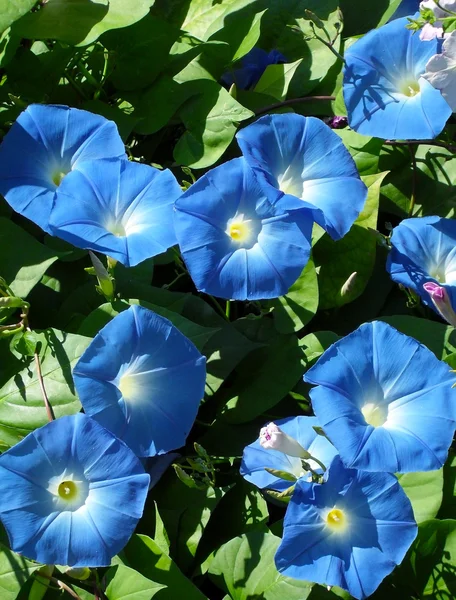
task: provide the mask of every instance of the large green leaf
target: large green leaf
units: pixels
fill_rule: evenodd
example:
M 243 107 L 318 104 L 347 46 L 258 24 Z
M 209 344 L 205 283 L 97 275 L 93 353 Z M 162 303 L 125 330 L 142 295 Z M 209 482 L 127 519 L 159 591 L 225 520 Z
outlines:
M 208 488 L 204 490 L 189 488 L 179 480 L 173 471 L 169 470 L 162 478 L 159 484 L 154 489 L 154 499 L 158 505 L 158 509 L 170 541 L 170 553 L 175 559 L 181 569 L 185 572 L 192 566 L 201 538 L 214 510 L 224 495 L 226 490 L 222 488 Z
M 258 416 L 280 402 L 294 386 L 301 377 L 303 370 L 302 362 L 304 355 L 296 336 L 292 334 L 277 336 L 270 344 L 251 353 L 238 367 L 238 374 L 227 391 L 228 399 L 222 410 L 223 417 L 230 423 L 244 423 Z
M 223 2 L 213 2 L 213 0 L 192 0 L 188 7 L 184 22 L 182 23 L 181 28 L 196 37 L 202 40 L 207 40 L 218 31 L 226 27 L 233 19 L 237 12 L 244 10 L 248 5 L 255 4 L 258 0 L 223 0 Z
M 120 90 L 131 90 L 144 88 L 150 85 L 161 71 L 165 69 L 171 47 L 179 36 L 179 29 L 170 25 L 166 21 L 148 15 L 137 23 L 127 28 L 106 33 L 102 39 L 104 46 L 110 50 L 113 70 L 111 77 L 113 84 Z
M 39 352 L 43 379 L 45 388 L 56 417 L 76 413 L 82 408 L 76 394 L 72 377 L 72 368 L 92 340 L 78 335 L 70 334 L 53 329 L 49 329 L 37 335 L 40 343 Z M 22 362 L 21 367 L 14 375 L 0 390 L 0 445 L 5 446 L 12 446 L 31 431 L 45 424 L 47 419 L 35 364 L 33 358 L 27 358 Z
M 447 518 L 451 518 L 456 515 L 456 455 L 454 452 L 450 451 L 448 459 L 443 468 L 444 477 L 443 490 L 443 500 L 437 517 L 444 519 Z
M 386 22 L 394 12 L 402 0 L 379 0 L 374 3 L 367 3 L 362 0 L 340 0 L 340 6 L 344 16 L 344 31 L 346 36 L 350 36 L 362 34 L 367 32 Z
M 42 245 L 33 237 L 21 228 L 5 218 L 0 218 L 0 276 L 4 278 L 17 296 L 25 298 L 35 285 L 39 282 L 49 266 L 57 260 L 58 254 L 54 251 Z
M 105 594 L 108 600 L 151 600 L 158 592 L 167 586 L 150 580 L 142 575 L 138 571 L 123 565 L 116 565 L 108 570 L 105 576 L 107 586 L 105 590 Z
M 380 154 L 383 146 L 383 141 L 378 138 L 371 138 L 360 134 L 348 128 L 334 131 L 341 139 L 350 152 L 355 162 L 360 175 L 365 175 L 374 174 L 378 172 Z
M 214 81 L 206 80 L 200 80 L 197 95 L 186 103 L 180 112 L 180 117 L 187 130 L 175 146 L 173 155 L 176 161 L 180 164 L 195 168 L 203 168 L 211 166 L 220 158 L 233 139 L 239 123 L 254 116 L 254 113 L 239 104 L 227 91 Z
M 303 59 L 298 59 L 297 61 L 290 63 L 268 65 L 254 89 L 254 92 L 259 93 L 266 94 L 280 101 L 284 100 L 286 98 L 289 86 L 297 70 Z
M 271 304 L 274 308 L 273 314 L 277 330 L 282 333 L 292 333 L 301 329 L 312 319 L 316 312 L 318 307 L 318 283 L 314 264 L 311 258 L 300 276 L 285 295 L 277 299 L 273 300 Z
M 15 25 L 15 32 L 25 38 L 38 39 L 57 39 L 72 45 L 86 45 L 92 43 L 105 31 L 126 27 L 138 21 L 148 14 L 150 7 L 154 4 L 154 0 L 49 0 L 37 11 L 24 16 Z
M 0 0 L 0 32 L 2 32 L 33 8 L 33 7 L 37 2 L 37 0 Z
M 434 471 L 406 473 L 397 476 L 401 485 L 412 503 L 415 519 L 419 523 L 434 518 L 437 514 L 442 503 L 443 491 L 443 469 Z
M 415 339 L 429 348 L 440 360 L 445 360 L 456 352 L 456 336 L 455 329 L 448 325 L 427 319 L 420 318 L 406 315 L 393 315 L 395 316 L 381 318 L 381 320 L 388 323 L 403 333 Z
M 420 524 L 417 537 L 405 561 L 397 573 L 397 577 L 408 584 L 415 592 L 417 598 L 427 598 L 434 600 L 449 600 L 455 597 L 456 591 L 456 520 L 430 520 Z
M 453 153 L 443 148 L 423 144 L 418 146 L 415 156 L 417 168 L 415 186 L 415 204 L 412 216 L 429 216 L 434 215 L 451 218 L 455 216 L 456 194 L 455 190 L 456 176 L 456 159 Z M 410 160 L 401 168 L 395 169 L 385 180 L 382 190 L 384 208 L 390 212 L 394 212 L 403 217 L 407 216 L 410 208 L 413 183 L 413 173 Z
M 179 598 L 187 600 L 207 600 L 194 584 L 182 574 L 179 568 L 174 562 L 150 537 L 143 535 L 134 535 L 129 542 L 119 557 L 114 559 L 114 563 L 123 564 L 132 568 L 151 581 L 166 586 L 157 593 L 157 599 L 162 600 L 175 600 Z
M 368 229 L 376 230 L 378 211 L 380 187 L 386 173 L 363 176 L 363 180 L 368 188 L 368 194 L 364 208 L 347 235 L 338 241 L 334 241 L 327 235 L 323 236 L 314 247 L 314 259 L 319 269 L 320 308 L 324 309 L 342 306 L 358 297 L 364 290 L 371 275 L 375 263 L 376 245 L 376 238 Z M 341 295 L 342 288 L 346 281 L 355 271 L 357 274 L 356 279 L 348 293 Z
M 32 562 L 13 552 L 0 543 L 0 597 L 4 600 L 15 600 L 21 588 L 32 573 L 42 566 L 38 563 Z
M 306 600 L 310 593 L 313 583 L 291 579 L 279 574 L 274 563 L 274 556 L 281 539 L 269 533 L 251 532 L 231 540 L 220 548 L 210 566 L 209 571 L 215 582 L 223 589 L 228 591 L 232 600 L 250 600 L 255 597 L 264 600 Z

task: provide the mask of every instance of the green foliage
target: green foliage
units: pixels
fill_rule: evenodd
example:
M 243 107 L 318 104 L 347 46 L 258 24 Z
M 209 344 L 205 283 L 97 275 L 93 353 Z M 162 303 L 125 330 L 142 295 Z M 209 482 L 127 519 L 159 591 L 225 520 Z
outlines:
M 313 585 L 309 582 L 290 579 L 279 574 L 275 567 L 273 557 L 281 539 L 269 533 L 252 532 L 235 538 L 220 548 L 211 564 L 209 572 L 219 586 L 227 590 L 233 600 L 247 600 L 253 597 L 260 597 L 266 600 L 280 600 L 284 598 L 288 600 L 304 600 L 309 597 Z
M 40 564 L 32 562 L 13 552 L 4 545 L 0 543 L 0 593 L 3 600 L 15 600 L 21 588 L 32 573 L 41 567 Z
M 418 523 L 434 518 L 437 514 L 441 505 L 443 496 L 443 469 L 427 472 L 401 474 L 398 478 L 401 485 L 411 501 L 414 513 L 415 519 Z
M 106 574 L 106 588 L 105 593 L 108 600 L 145 600 L 151 600 L 161 590 L 166 588 L 166 586 L 152 581 L 135 570 L 123 565 L 117 565 L 109 569 Z

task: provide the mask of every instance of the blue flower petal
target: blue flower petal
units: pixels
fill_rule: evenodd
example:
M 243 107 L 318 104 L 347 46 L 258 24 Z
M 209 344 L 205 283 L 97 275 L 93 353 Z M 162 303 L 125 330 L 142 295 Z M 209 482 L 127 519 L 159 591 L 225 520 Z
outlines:
M 361 134 L 387 139 L 433 139 L 441 132 L 452 112 L 439 90 L 434 89 L 422 76 L 427 62 L 431 57 L 439 52 L 438 40 L 421 41 L 418 35 L 406 28 L 408 21 L 404 16 L 368 33 L 350 47 L 345 54 L 344 80 L 343 89 L 350 127 Z
M 367 193 L 367 188 L 360 179 L 354 162 L 338 135 L 319 119 L 289 113 L 281 115 L 267 115 L 249 126 L 239 131 L 236 136 L 244 157 L 255 171 L 263 185 L 270 185 L 284 193 L 283 206 L 291 210 L 311 209 L 315 220 L 319 224 L 335 239 L 343 237 L 348 231 L 362 209 Z
M 73 374 L 76 388 L 86 413 L 123 440 L 139 456 L 145 457 L 163 453 L 182 446 L 193 424 L 200 402 L 204 395 L 205 377 L 205 359 L 188 339 L 184 336 L 166 319 L 142 307 L 133 306 L 118 315 L 99 332 L 75 366 Z
M 224 85 L 228 87 L 235 84 L 238 89 L 245 90 L 252 89 L 257 84 L 267 67 L 272 64 L 285 63 L 286 59 L 279 51 L 273 50 L 268 53 L 264 50 L 260 48 L 253 48 L 240 61 L 241 67 L 225 73 L 222 75 L 221 80 Z
M 425 304 L 438 312 L 431 300 L 429 294 L 423 287 L 425 283 L 434 282 L 445 288 L 450 298 L 452 306 L 456 309 L 456 224 L 454 220 L 436 217 L 407 218 L 394 228 L 391 240 L 392 248 L 388 256 L 387 269 L 390 273 L 393 280 L 415 291 L 422 299 Z
M 303 469 L 299 458 L 289 456 L 279 451 L 263 448 L 258 440 L 245 447 L 240 470 L 242 476 L 248 481 L 261 489 L 266 488 L 282 491 L 290 487 L 291 483 L 276 477 L 266 471 L 264 467 L 289 472 L 299 477 Z M 316 417 L 298 416 L 275 421 L 276 425 L 295 440 L 313 456 L 321 461 L 325 466 L 329 466 L 337 451 L 325 437 L 317 434 L 312 427 L 320 425 Z M 315 470 L 321 470 L 317 465 Z
M 134 266 L 142 261 L 165 251 L 177 242 L 173 225 L 173 206 L 175 199 L 181 195 L 181 188 L 169 170 L 161 171 L 148 166 L 123 160 L 101 160 L 80 163 L 77 171 L 65 177 L 56 193 L 56 201 L 50 217 L 50 226 L 53 234 L 77 246 L 102 252 L 129 266 Z
M 150 479 L 133 453 L 109 432 L 84 414 L 77 415 L 62 417 L 33 432 L 0 457 L 0 515 L 9 537 L 12 549 L 31 559 L 47 564 L 60 564 L 78 567 L 87 566 L 109 566 L 112 557 L 122 549 L 133 532 L 142 513 Z M 60 489 L 67 489 L 68 497 Z
M 362 599 L 373 593 L 385 577 L 401 562 L 418 532 L 410 502 L 394 476 L 384 473 L 370 473 L 345 469 L 337 456 L 331 464 L 327 480 L 322 484 L 306 484 L 299 480 L 285 515 L 283 538 L 275 557 L 277 569 L 285 575 L 331 586 L 336 585 L 345 589 L 356 598 Z M 329 526 L 328 516 L 335 508 L 341 512 L 341 528 Z
M 79 166 L 82 161 L 125 156 L 125 149 L 114 122 L 89 112 L 63 106 L 30 105 L 18 118 L 0 146 L 0 192 L 15 211 L 32 220 L 50 234 L 49 218 L 58 184 L 71 175 Z
M 305 381 L 319 386 L 310 392 L 315 413 L 323 428 L 338 450 L 346 466 L 372 471 L 405 472 L 439 469 L 445 461 L 455 431 L 456 411 L 452 387 L 454 381 L 447 364 L 439 360 L 424 346 L 385 323 L 373 322 L 361 326 L 354 332 L 331 346 L 304 376 Z
M 243 159 L 239 158 L 228 162 L 210 171 L 196 182 L 176 203 L 175 228 L 181 251 L 195 285 L 198 289 L 222 298 L 247 299 L 273 298 L 284 294 L 299 276 L 309 257 L 312 221 L 307 210 L 289 213 L 277 191 L 262 189 L 251 170 Z M 243 239 L 235 239 L 230 234 L 231 223 L 241 223 Z

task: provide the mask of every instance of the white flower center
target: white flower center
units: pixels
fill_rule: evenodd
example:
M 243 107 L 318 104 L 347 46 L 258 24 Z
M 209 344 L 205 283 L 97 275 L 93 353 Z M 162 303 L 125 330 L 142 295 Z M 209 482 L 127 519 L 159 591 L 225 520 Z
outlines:
M 383 425 L 387 420 L 388 412 L 387 407 L 378 405 L 374 403 L 367 403 L 362 406 L 361 411 L 366 422 L 374 427 L 379 427 Z

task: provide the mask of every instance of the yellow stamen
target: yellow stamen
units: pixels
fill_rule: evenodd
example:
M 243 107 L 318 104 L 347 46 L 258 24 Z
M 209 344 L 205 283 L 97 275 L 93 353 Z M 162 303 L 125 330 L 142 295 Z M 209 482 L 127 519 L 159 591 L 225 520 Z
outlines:
M 336 531 L 342 531 L 347 526 L 347 522 L 346 517 L 343 511 L 339 509 L 335 508 L 330 510 L 326 517 L 326 522 L 328 526 L 332 529 Z
M 74 500 L 77 495 L 78 491 L 77 486 L 73 481 L 69 480 L 68 481 L 64 481 L 59 484 L 58 489 L 58 495 L 63 499 L 69 501 Z
M 236 221 L 231 223 L 228 227 L 227 232 L 230 237 L 235 241 L 241 242 L 246 240 L 250 236 L 250 231 L 247 222 L 241 221 Z

